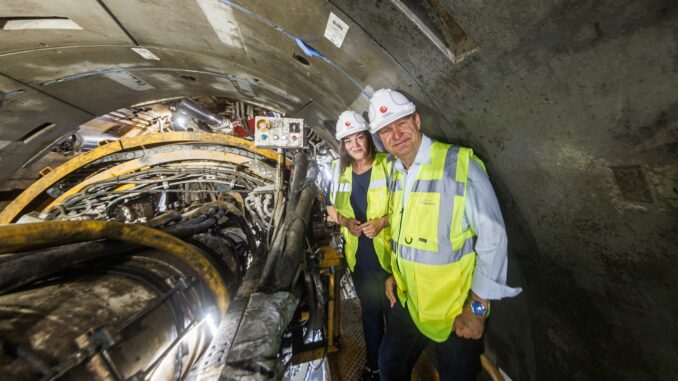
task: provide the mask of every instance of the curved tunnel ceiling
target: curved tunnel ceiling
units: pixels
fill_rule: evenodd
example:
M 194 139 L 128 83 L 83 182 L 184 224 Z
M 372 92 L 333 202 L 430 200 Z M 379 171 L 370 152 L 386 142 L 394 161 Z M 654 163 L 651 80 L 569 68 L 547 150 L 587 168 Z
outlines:
M 402 9 L 418 2 L 375 0 L 220 1 L 32 0 L 0 3 L 0 20 L 36 17 L 66 17 L 81 26 L 82 30 L 0 30 L 0 91 L 6 94 L 0 109 L 0 182 L 9 179 L 18 169 L 86 121 L 119 108 L 169 98 L 214 95 L 253 101 L 302 119 L 331 141 L 336 114 L 349 107 L 366 111 L 368 93 L 384 86 L 403 90 L 415 100 L 422 115 L 424 132 L 442 140 L 472 146 L 486 163 L 501 202 L 509 231 L 511 263 L 508 282 L 525 287 L 523 296 L 495 304 L 487 347 L 514 379 L 655 379 L 678 375 L 676 315 L 678 289 L 677 274 L 678 140 L 678 5 L 673 1 L 467 1 L 429 0 L 425 3 L 442 5 L 476 48 L 455 64 Z M 331 11 L 350 27 L 340 49 L 323 36 Z M 130 48 L 146 48 L 159 59 L 145 59 Z M 294 37 L 326 58 L 306 55 Z

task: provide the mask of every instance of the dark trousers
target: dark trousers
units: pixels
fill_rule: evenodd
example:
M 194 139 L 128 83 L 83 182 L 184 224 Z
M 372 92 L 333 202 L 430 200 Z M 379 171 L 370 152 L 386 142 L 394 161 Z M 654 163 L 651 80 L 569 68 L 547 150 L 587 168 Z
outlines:
M 379 350 L 385 330 L 384 315 L 387 300 L 385 294 L 385 279 L 388 274 L 380 268 L 376 269 L 362 269 L 357 265 L 354 272 L 351 275 L 361 307 L 361 316 L 366 348 L 367 366 L 374 370 L 378 369 L 378 363 Z
M 408 312 L 398 301 L 388 313 L 388 322 L 385 336 L 381 344 L 379 361 L 381 376 L 381 381 L 410 381 L 412 370 L 421 353 L 429 343 L 433 344 L 437 356 L 438 370 L 441 381 L 475 381 L 480 371 L 480 355 L 483 350 L 483 341 L 460 338 L 453 331 L 445 342 L 437 343 L 429 339 L 419 332 Z

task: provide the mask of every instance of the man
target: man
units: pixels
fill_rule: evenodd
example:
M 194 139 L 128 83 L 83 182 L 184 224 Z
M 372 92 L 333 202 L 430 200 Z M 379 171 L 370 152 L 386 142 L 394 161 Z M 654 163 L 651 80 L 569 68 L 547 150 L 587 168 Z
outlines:
M 497 200 L 482 163 L 470 149 L 434 141 L 421 132 L 421 122 L 415 106 L 402 93 L 382 88 L 370 98 L 369 116 L 371 132 L 378 135 L 386 149 L 396 157 L 389 181 L 389 217 L 393 247 L 392 266 L 393 275 L 386 280 L 386 293 L 391 306 L 386 333 L 380 348 L 379 363 L 382 381 L 409 380 L 413 366 L 427 344 L 433 343 L 438 357 L 438 369 L 441 380 L 475 380 L 480 370 L 480 355 L 483 349 L 482 338 L 485 320 L 490 313 L 490 300 L 515 296 L 522 290 L 506 287 L 507 253 L 507 240 L 502 216 Z

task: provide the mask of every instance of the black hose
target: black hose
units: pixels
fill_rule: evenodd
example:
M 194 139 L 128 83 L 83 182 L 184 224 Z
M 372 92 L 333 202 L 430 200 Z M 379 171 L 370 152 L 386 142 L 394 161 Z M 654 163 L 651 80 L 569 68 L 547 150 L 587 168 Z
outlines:
M 164 232 L 180 238 L 188 237 L 199 233 L 203 233 L 210 228 L 216 225 L 218 218 L 212 217 L 204 219 L 202 222 L 196 223 L 193 221 L 190 223 L 174 225 L 162 230 Z M 201 220 L 204 218 L 200 218 Z
M 155 217 L 148 221 L 146 224 L 148 227 L 157 228 L 165 225 L 171 222 L 180 221 L 181 219 L 181 215 L 178 211 L 170 210 L 161 215 Z
M 289 290 L 292 284 L 295 272 L 301 261 L 304 251 L 306 243 L 306 230 L 308 223 L 312 203 L 315 196 L 315 191 L 314 187 L 306 187 L 302 192 L 297 207 L 294 212 L 294 218 L 289 227 L 286 239 L 286 247 L 277 264 L 275 274 L 275 280 L 273 284 L 274 290 Z
M 220 266 L 219 270 L 223 273 L 223 278 L 227 280 L 227 287 L 230 295 L 234 295 L 241 280 L 243 273 L 239 265 L 236 250 L 227 239 L 207 234 L 197 234 L 190 237 L 189 242 L 203 249 L 204 251 L 213 255 L 215 261 L 224 263 L 226 266 Z
M 304 184 L 308 177 L 308 168 L 309 162 L 306 155 L 302 150 L 295 154 L 294 163 L 294 169 L 288 194 L 288 198 L 285 207 L 286 216 L 282 226 L 275 226 L 276 235 L 269 251 L 260 280 L 257 287 L 259 291 L 269 292 L 280 289 L 278 282 L 274 279 L 276 275 L 280 270 L 281 255 L 283 251 L 287 251 L 287 246 L 290 241 L 288 237 L 292 232 L 298 206 Z M 290 276 L 294 277 L 294 270 L 286 267 L 284 271 L 291 271 Z M 303 226 L 302 231 L 306 229 Z M 284 287 L 281 289 L 288 289 Z
M 288 204 L 287 202 L 288 210 L 292 210 L 289 207 L 297 204 L 297 201 L 299 197 L 299 193 L 307 176 L 308 162 L 306 155 L 303 151 L 299 151 L 295 156 L 294 163 L 294 170 L 292 180 L 288 194 Z
M 75 265 L 95 260 L 107 256 L 119 254 L 131 251 L 140 247 L 139 245 L 126 243 L 107 241 L 97 241 L 91 242 L 79 243 L 38 250 L 34 252 L 24 253 L 18 258 L 4 262 L 0 268 L 0 294 L 4 294 L 10 291 L 35 281 L 70 268 Z
M 318 190 L 314 181 L 317 167 L 313 166 L 301 172 L 294 171 L 296 176 L 303 172 L 305 181 L 298 185 L 300 192 L 294 204 L 288 202 L 287 209 L 288 213 L 284 227 L 284 239 L 276 243 L 276 252 L 272 251 L 269 256 L 276 253 L 275 257 L 269 257 L 267 261 L 264 276 L 259 285 L 259 290 L 274 291 L 289 290 L 293 285 L 292 283 L 297 269 L 301 263 L 305 246 L 306 230 L 309 222 L 311 209 Z M 282 253 L 278 254 L 279 249 Z
M 251 253 L 256 253 L 257 246 L 254 237 L 254 233 L 247 223 L 243 214 L 236 206 L 231 203 L 222 201 L 216 201 L 205 204 L 197 210 L 210 210 L 214 207 L 219 213 L 223 213 L 226 215 L 234 215 L 237 219 L 238 224 L 242 231 L 245 233 Z M 192 214 L 196 214 L 194 211 Z

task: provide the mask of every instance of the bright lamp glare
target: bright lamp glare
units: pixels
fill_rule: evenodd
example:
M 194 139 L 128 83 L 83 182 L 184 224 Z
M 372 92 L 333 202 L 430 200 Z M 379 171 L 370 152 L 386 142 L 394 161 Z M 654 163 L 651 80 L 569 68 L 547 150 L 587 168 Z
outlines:
M 183 127 L 184 126 L 185 126 L 188 120 L 186 116 L 180 114 L 175 117 L 175 123 Z
M 213 336 L 216 335 L 217 331 L 217 327 L 215 323 L 215 321 L 212 314 L 207 314 L 205 320 L 210 331 Z

